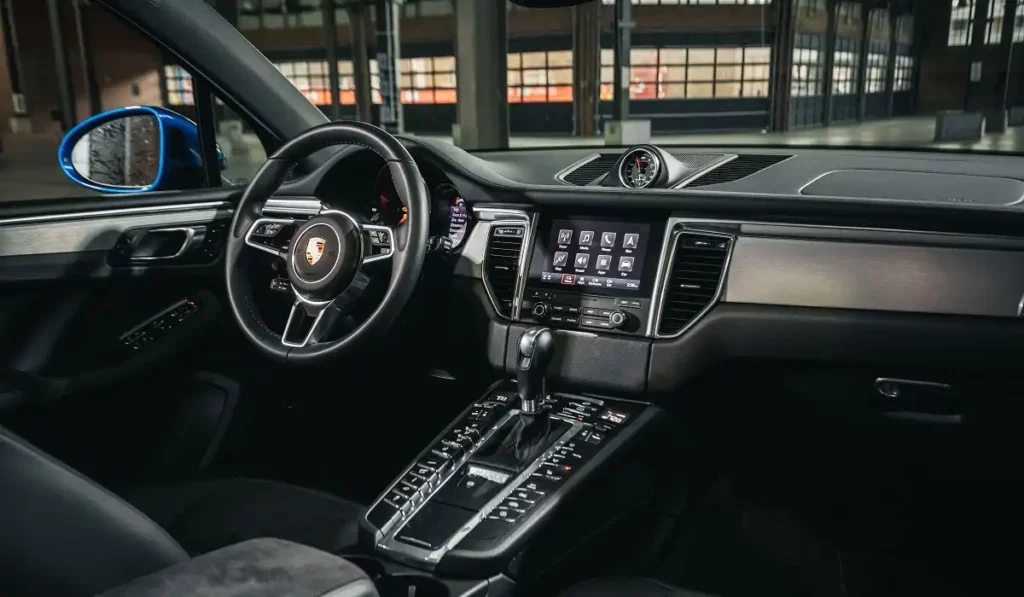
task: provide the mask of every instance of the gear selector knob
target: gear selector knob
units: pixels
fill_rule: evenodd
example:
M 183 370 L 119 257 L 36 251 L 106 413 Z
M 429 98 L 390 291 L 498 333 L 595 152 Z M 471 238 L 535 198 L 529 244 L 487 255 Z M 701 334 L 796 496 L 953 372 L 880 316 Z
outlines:
M 536 413 L 545 397 L 545 372 L 554 354 L 554 336 L 548 328 L 540 327 L 534 327 L 526 330 L 520 338 L 516 366 L 518 393 L 521 400 L 521 410 L 526 414 Z

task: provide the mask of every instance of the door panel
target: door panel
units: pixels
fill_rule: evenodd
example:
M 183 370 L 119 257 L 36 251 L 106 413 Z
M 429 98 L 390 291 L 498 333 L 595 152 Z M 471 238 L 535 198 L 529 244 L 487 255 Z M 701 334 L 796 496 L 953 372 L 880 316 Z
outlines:
M 199 342 L 220 318 L 223 278 L 221 254 L 233 210 L 234 190 L 225 190 L 210 198 L 211 192 L 197 193 L 202 200 L 176 193 L 176 201 L 158 199 L 146 205 L 121 206 L 118 198 L 105 198 L 110 204 L 104 209 L 67 209 L 63 202 L 52 202 L 40 213 L 5 216 L 9 206 L 0 211 L 0 338 L 0 384 L 6 399 L 0 402 L 0 409 L 26 403 L 54 400 L 104 390 L 115 392 L 126 384 L 135 383 L 170 367 Z M 192 241 L 185 252 L 153 246 L 154 230 L 189 230 L 181 236 Z M 171 242 L 179 242 L 172 231 Z M 155 256 L 167 259 L 138 259 Z

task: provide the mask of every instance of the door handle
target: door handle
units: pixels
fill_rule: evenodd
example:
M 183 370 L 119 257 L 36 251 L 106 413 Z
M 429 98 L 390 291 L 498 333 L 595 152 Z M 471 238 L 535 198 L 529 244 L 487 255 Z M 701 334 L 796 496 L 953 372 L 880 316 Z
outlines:
M 180 258 L 202 243 L 206 233 L 206 226 L 202 225 L 171 227 L 150 229 L 145 231 L 133 240 L 130 261 L 135 262 L 147 262 L 173 260 Z M 176 248 L 168 249 L 168 244 L 178 239 L 174 238 L 180 235 L 180 245 Z

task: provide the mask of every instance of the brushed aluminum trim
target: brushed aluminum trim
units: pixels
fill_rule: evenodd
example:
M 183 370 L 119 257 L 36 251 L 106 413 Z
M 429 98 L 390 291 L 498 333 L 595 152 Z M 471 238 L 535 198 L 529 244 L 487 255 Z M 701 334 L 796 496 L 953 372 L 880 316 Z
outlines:
M 55 214 L 46 214 L 31 216 L 24 216 L 0 219 L 0 227 L 12 225 L 72 221 L 96 218 L 112 218 L 147 215 L 208 210 L 212 209 L 221 210 L 233 210 L 233 206 L 230 202 L 222 201 L 211 201 L 191 203 L 119 208 L 78 212 L 70 212 Z

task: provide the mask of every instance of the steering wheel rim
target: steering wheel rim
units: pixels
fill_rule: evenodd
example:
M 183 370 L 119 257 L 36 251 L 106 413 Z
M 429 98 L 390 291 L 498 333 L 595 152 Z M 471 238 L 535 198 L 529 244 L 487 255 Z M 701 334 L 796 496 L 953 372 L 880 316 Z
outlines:
M 421 272 L 428 245 L 430 200 L 426 184 L 408 150 L 394 137 L 382 129 L 361 122 L 339 121 L 312 128 L 289 141 L 269 157 L 246 188 L 235 211 L 225 251 L 225 267 L 228 300 L 235 318 L 245 334 L 264 354 L 286 363 L 316 363 L 353 350 L 370 338 L 386 330 L 410 298 Z M 337 207 L 323 208 L 317 215 L 298 226 L 286 255 L 266 248 L 288 261 L 288 276 L 295 298 L 284 335 L 276 333 L 267 326 L 255 307 L 246 265 L 260 247 L 247 243 L 267 200 L 276 192 L 291 169 L 310 154 L 330 146 L 355 144 L 373 151 L 386 161 L 399 197 L 408 210 L 408 217 L 402 226 L 394 229 L 362 222 L 357 216 Z M 331 341 L 310 341 L 322 319 L 341 309 L 336 301 L 358 284 L 358 274 L 366 263 L 386 259 L 391 261 L 391 281 L 380 302 L 368 317 L 342 338 Z M 298 309 L 316 318 L 302 343 L 290 342 L 287 334 Z M 376 235 L 367 245 L 367 234 L 389 234 L 390 252 L 367 257 L 365 248 L 379 245 Z M 308 267 L 300 264 L 297 257 L 304 257 Z

